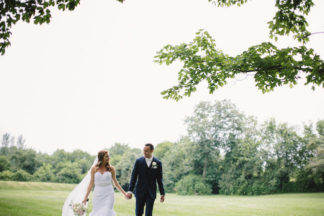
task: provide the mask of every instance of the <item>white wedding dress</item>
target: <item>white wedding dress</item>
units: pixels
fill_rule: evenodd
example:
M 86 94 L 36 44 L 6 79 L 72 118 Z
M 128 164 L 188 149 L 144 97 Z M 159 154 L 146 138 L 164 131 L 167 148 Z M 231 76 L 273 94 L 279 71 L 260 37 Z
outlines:
M 102 175 L 98 170 L 94 176 L 94 182 L 93 203 L 93 207 L 92 211 L 89 216 L 117 216 L 113 209 L 114 205 L 114 189 L 112 183 L 112 179 L 111 172 L 106 171 Z M 77 186 L 73 190 L 66 199 L 62 208 L 62 216 L 73 216 L 75 215 L 71 207 L 71 203 L 81 203 L 84 197 L 87 192 L 88 186 L 90 182 L 91 176 L 91 168 L 90 168 L 87 174 Z M 91 167 L 96 165 L 98 162 L 98 158 L 96 158 L 93 163 Z
M 93 207 L 92 211 L 89 216 L 116 216 L 116 214 L 113 209 L 114 205 L 114 189 L 112 183 L 112 179 L 111 172 L 107 171 L 102 174 L 98 171 L 97 171 L 94 176 L 94 181 L 93 202 Z

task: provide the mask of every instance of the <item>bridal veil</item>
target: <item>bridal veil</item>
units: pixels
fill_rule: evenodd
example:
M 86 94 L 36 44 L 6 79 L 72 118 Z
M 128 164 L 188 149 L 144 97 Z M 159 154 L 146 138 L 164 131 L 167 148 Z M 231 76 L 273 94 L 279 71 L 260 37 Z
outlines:
M 98 157 L 95 159 L 87 174 L 82 180 L 73 190 L 68 196 L 65 201 L 62 210 L 62 216 L 74 216 L 74 214 L 72 209 L 70 206 L 71 203 L 80 203 L 82 202 L 87 191 L 88 186 L 90 182 L 91 176 L 91 167 L 93 167 L 98 161 Z

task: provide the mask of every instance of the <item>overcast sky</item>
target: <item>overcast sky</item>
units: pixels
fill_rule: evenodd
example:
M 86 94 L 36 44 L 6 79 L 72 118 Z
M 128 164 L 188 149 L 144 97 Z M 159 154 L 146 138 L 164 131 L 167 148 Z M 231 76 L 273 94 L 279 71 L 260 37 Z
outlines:
M 242 78 L 234 80 L 210 96 L 204 84 L 190 97 L 177 102 L 163 99 L 159 93 L 177 83 L 177 72 L 181 65 L 162 66 L 153 62 L 156 52 L 166 45 L 191 41 L 199 29 L 206 29 L 216 41 L 217 48 L 231 55 L 237 55 L 249 47 L 269 40 L 269 31 L 266 23 L 271 20 L 275 13 L 274 0 L 253 0 L 241 7 L 218 8 L 204 0 L 128 0 L 123 4 L 113 0 L 82 0 L 80 5 L 72 12 L 54 11 L 51 24 L 39 26 L 20 22 L 12 29 L 11 44 L 4 56 L 0 56 L 0 136 L 6 131 L 16 136 L 23 133 L 27 146 L 39 151 L 51 153 L 57 149 L 73 150 L 80 149 L 93 153 L 116 142 L 128 143 L 131 147 L 142 147 L 147 141 L 156 144 L 165 140 L 176 141 L 187 132 L 184 123 L 185 117 L 191 115 L 195 106 L 201 101 L 210 101 L 228 99 L 237 105 L 238 109 L 247 114 L 256 116 L 260 123 L 272 117 L 279 122 L 287 122 L 291 125 L 300 125 L 304 122 L 324 119 L 324 89 L 311 90 L 310 86 L 298 85 L 293 88 L 281 87 L 270 93 L 262 94 L 255 86 L 253 78 Z M 324 31 L 324 1 L 315 0 L 316 5 L 309 16 L 310 32 Z M 324 57 L 324 33 L 311 36 L 308 46 L 314 48 L 317 53 Z M 281 47 L 297 45 L 291 38 L 282 38 L 275 44 Z

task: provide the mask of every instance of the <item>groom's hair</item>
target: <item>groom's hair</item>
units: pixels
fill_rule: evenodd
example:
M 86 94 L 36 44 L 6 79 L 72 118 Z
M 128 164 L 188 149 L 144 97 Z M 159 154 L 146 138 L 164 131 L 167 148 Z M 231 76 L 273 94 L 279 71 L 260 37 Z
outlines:
M 145 145 L 145 146 L 149 146 L 151 150 L 154 150 L 154 148 L 153 144 L 149 143 L 148 143 L 146 144 Z

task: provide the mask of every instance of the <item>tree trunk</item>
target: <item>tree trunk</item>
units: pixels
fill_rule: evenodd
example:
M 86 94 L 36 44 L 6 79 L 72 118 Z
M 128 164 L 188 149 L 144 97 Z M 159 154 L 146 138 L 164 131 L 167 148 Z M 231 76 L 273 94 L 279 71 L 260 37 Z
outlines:
M 209 158 L 205 157 L 203 170 L 203 174 L 202 175 L 205 180 L 207 168 L 208 163 L 208 159 Z

